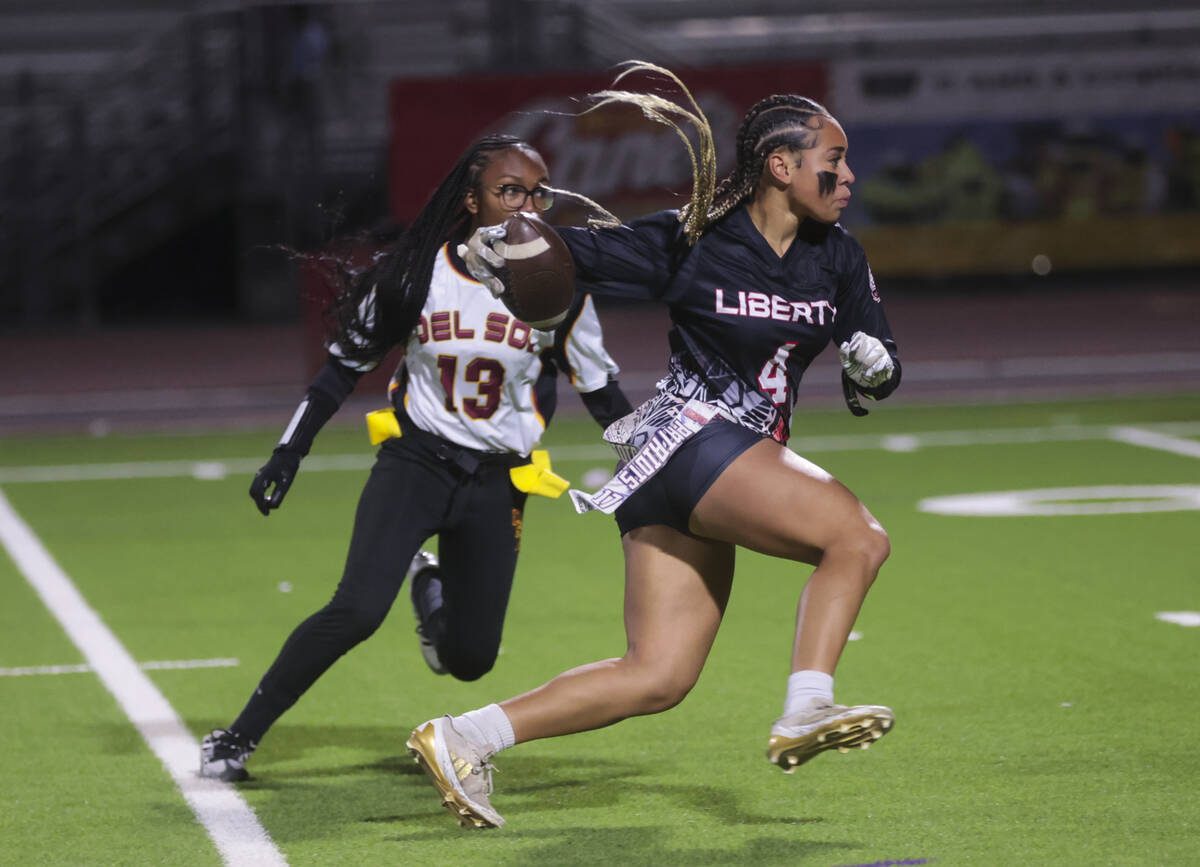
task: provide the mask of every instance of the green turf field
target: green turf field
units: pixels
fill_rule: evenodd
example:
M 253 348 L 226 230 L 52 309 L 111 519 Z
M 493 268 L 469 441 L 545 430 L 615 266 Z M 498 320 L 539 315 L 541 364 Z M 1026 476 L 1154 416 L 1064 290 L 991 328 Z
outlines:
M 870 751 L 824 755 L 787 777 L 763 758 L 768 730 L 783 701 L 796 599 L 808 569 L 741 552 L 732 602 L 707 668 L 692 695 L 675 710 L 590 733 L 520 746 L 499 756 L 493 803 L 509 822 L 499 831 L 467 832 L 455 826 L 402 746 L 410 727 L 436 714 L 466 710 L 535 686 L 566 667 L 623 652 L 621 557 L 615 525 L 602 515 L 575 516 L 567 500 L 531 499 L 502 654 L 492 674 L 470 685 L 431 675 L 419 655 L 406 596 L 377 635 L 337 664 L 268 735 L 250 765 L 256 779 L 238 788 L 288 864 L 868 865 L 879 862 L 995 865 L 1196 864 L 1200 828 L 1200 627 L 1157 619 L 1157 612 L 1200 612 L 1200 396 L 974 407 L 879 407 L 861 421 L 842 411 L 803 412 L 792 444 L 854 489 L 890 531 L 894 552 L 865 606 L 837 675 L 838 700 L 893 706 L 897 727 Z M 340 572 L 355 502 L 372 455 L 361 429 L 341 427 L 323 433 L 282 510 L 264 520 L 246 496 L 249 479 L 279 433 L 0 439 L 0 492 L 137 663 L 219 660 L 210 667 L 149 669 L 146 674 L 195 737 L 232 719 L 293 626 L 326 601 Z M 220 864 L 221 856 L 167 771 L 96 673 L 48 669 L 85 660 L 10 557 L 0 555 L 0 700 L 4 749 L 0 756 L 0 864 Z M 1191 509 L 1135 512 L 1119 491 L 1064 493 L 1057 506 L 1108 507 L 1114 513 L 981 517 L 923 513 L 921 499 L 957 494 L 1116 485 L 1187 486 Z M 587 470 L 612 466 L 591 421 L 561 420 L 548 440 L 557 471 L 578 483 Z

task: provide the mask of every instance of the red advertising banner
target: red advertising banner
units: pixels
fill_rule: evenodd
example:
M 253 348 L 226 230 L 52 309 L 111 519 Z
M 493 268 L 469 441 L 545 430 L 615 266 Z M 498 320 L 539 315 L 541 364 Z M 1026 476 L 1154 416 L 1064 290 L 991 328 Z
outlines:
M 645 119 L 637 109 L 615 105 L 581 117 L 580 112 L 589 105 L 586 95 L 610 87 L 616 71 L 588 74 L 395 80 L 390 89 L 389 193 L 392 215 L 401 225 L 411 220 L 469 143 L 486 132 L 508 132 L 530 141 L 547 161 L 552 185 L 584 194 L 625 218 L 684 203 L 691 187 L 691 165 L 682 142 L 674 131 Z M 749 106 L 772 93 L 798 93 L 823 102 L 828 86 L 824 63 L 792 63 L 677 70 L 712 124 L 721 176 L 733 166 L 736 130 Z M 620 88 L 659 93 L 680 102 L 684 98 L 675 85 L 660 77 L 637 73 L 622 81 Z M 580 210 L 556 205 L 553 217 L 562 221 Z

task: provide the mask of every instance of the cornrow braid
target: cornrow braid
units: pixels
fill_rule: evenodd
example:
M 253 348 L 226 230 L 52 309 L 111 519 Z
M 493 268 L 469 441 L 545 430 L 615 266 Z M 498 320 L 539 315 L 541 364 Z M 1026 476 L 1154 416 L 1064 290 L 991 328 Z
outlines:
M 721 181 L 717 188 L 708 216 L 709 222 L 717 220 L 742 202 L 752 197 L 757 187 L 767 156 L 782 145 L 795 149 L 810 149 L 815 146 L 816 134 L 830 114 L 822 105 L 808 98 L 792 94 L 777 94 L 762 99 L 751 108 L 743 120 L 736 137 L 736 164 L 732 173 Z
M 343 358 L 354 361 L 374 361 L 382 357 L 391 347 L 404 342 L 417 323 L 426 300 L 437 253 L 443 244 L 462 230 L 472 216 L 463 203 L 467 192 L 477 188 L 483 171 L 498 152 L 516 147 L 532 147 L 522 139 L 506 134 L 492 134 L 477 139 L 461 156 L 411 224 L 384 253 L 377 256 L 369 269 L 354 271 L 342 262 L 337 269 L 338 291 L 330 307 L 336 328 L 336 339 Z
M 667 78 L 681 90 L 686 100 L 686 106 L 659 95 L 612 89 L 605 90 L 589 95 L 598 101 L 583 112 L 585 114 L 615 103 L 635 105 L 649 119 L 672 128 L 683 142 L 692 164 L 693 188 L 690 202 L 680 209 L 679 215 L 689 244 L 694 244 L 704 229 L 716 182 L 716 160 L 711 127 L 706 116 L 682 80 L 669 70 L 648 62 L 634 60 L 621 64 L 625 69 L 613 80 L 614 87 L 626 77 L 636 72 L 653 73 Z M 691 126 L 698 136 L 698 150 L 685 132 L 685 125 Z

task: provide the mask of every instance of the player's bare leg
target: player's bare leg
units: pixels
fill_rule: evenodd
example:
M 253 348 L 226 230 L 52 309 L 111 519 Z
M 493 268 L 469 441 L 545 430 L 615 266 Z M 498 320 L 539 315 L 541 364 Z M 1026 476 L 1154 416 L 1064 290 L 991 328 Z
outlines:
M 623 539 L 626 556 L 626 590 L 625 615 L 628 647 L 624 656 L 574 668 L 537 689 L 500 704 L 498 710 L 505 719 L 514 743 L 602 727 L 634 715 L 658 712 L 679 703 L 694 684 L 709 652 L 728 599 L 733 569 L 733 545 L 694 539 L 662 525 L 631 530 Z M 466 738 L 456 729 L 454 719 L 448 717 L 428 721 L 413 732 L 406 744 L 440 793 L 444 805 L 465 828 L 500 828 L 504 820 L 490 804 L 493 744 Z
M 695 683 L 709 653 L 729 597 L 733 568 L 733 547 L 729 544 L 692 538 L 667 527 L 659 525 L 636 529 L 623 536 L 626 566 L 625 620 L 628 646 L 624 656 L 584 665 L 566 672 L 534 690 L 500 704 L 510 720 L 517 742 L 599 728 L 632 716 L 660 712 L 680 702 Z
M 792 668 L 816 669 L 832 674 L 866 594 L 890 549 L 886 532 L 847 488 L 814 464 L 774 442 L 764 440 L 744 452 L 719 477 L 692 512 L 691 530 L 706 537 L 731 542 L 760 552 L 816 566 L 801 596 Z
M 704 536 L 732 542 L 757 551 L 815 565 L 798 603 L 791 671 L 821 671 L 832 676 L 866 594 L 891 548 L 885 531 L 860 501 L 846 488 L 825 471 L 774 442 L 764 441 L 748 449 L 725 470 L 694 509 L 690 529 Z M 822 750 L 866 747 L 892 727 L 893 715 L 886 707 L 870 705 L 847 708 L 822 701 L 799 713 L 778 721 L 773 728 L 767 757 L 789 771 Z

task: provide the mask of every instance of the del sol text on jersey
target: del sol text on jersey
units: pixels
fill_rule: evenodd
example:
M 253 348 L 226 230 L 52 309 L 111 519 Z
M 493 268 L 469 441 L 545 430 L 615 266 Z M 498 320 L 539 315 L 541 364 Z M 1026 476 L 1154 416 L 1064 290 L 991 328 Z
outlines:
M 504 313 L 490 312 L 486 318 L 482 334 L 482 340 L 498 343 L 506 343 L 517 350 L 524 349 L 532 354 L 537 351 L 532 337 L 532 329 L 525 323 Z M 475 339 L 476 329 L 462 327 L 458 310 L 432 312 L 427 319 L 423 314 L 418 322 L 417 335 L 420 343 L 424 344 L 432 340 L 436 342 Z

